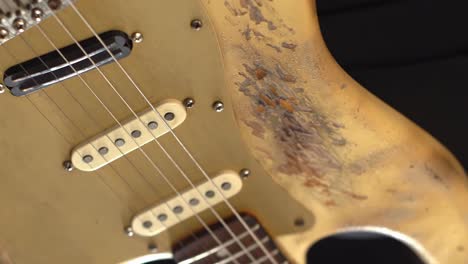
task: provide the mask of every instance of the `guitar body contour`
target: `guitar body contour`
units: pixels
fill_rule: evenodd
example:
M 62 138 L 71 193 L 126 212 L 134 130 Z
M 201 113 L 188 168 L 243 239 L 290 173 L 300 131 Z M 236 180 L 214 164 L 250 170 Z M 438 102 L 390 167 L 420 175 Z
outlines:
M 127 34 L 139 31 L 145 36 L 141 43 L 135 43 L 131 55 L 119 61 L 153 104 L 169 99 L 182 101 L 188 97 L 195 98 L 195 105 L 187 111 L 187 118 L 174 132 L 210 176 L 228 170 L 238 171 L 247 167 L 251 172 L 240 193 L 229 200 L 238 211 L 253 215 L 274 240 L 285 257 L 292 263 L 305 263 L 307 250 L 314 243 L 326 236 L 349 230 L 366 230 L 392 236 L 408 245 L 427 263 L 468 263 L 468 183 L 464 170 L 453 156 L 432 137 L 360 86 L 339 67 L 328 51 L 320 33 L 314 1 L 306 0 L 179 0 L 165 1 L 143 0 L 132 1 L 116 0 L 78 0 L 75 5 L 98 33 L 119 29 Z M 121 263 L 149 254 L 148 245 L 157 245 L 159 252 L 171 252 L 172 246 L 203 227 L 193 217 L 154 237 L 128 237 L 123 231 L 135 215 L 175 195 L 141 153 L 133 152 L 93 172 L 67 171 L 61 166 L 75 146 L 117 124 L 79 79 L 75 77 L 23 97 L 1 94 L 0 101 L 0 263 Z M 11 66 L 54 50 L 37 28 L 32 28 L 0 47 L 0 66 L 3 72 Z M 81 74 L 118 120 L 131 118 L 131 112 L 96 70 Z M 116 64 L 111 64 L 100 67 L 135 112 L 142 112 L 150 108 Z M 207 181 L 170 133 L 158 139 L 195 184 Z M 142 147 L 179 190 L 188 190 L 191 186 L 154 142 Z M 70 7 L 56 13 L 78 41 L 93 35 Z M 58 47 L 65 47 L 73 42 L 53 17 L 39 25 Z M 214 208 L 225 219 L 233 214 L 226 205 L 220 204 Z M 212 213 L 205 211 L 199 216 L 209 224 L 219 221 Z M 211 105 L 216 101 L 224 102 L 224 112 L 214 112 Z M 204 23 L 198 32 L 189 26 L 195 17 Z

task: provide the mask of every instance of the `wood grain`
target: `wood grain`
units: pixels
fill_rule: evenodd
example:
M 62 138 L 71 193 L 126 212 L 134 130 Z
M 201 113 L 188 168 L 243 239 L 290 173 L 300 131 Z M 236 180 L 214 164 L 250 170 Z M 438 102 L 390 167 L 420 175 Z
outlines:
M 252 262 L 246 254 L 247 250 L 256 260 L 261 259 L 265 259 L 260 263 L 272 263 L 254 240 L 248 236 L 246 230 L 237 218 L 232 217 L 226 220 L 226 223 L 236 235 L 246 249 L 245 251 L 235 242 L 222 225 L 219 222 L 211 227 L 213 231 L 221 241 L 225 247 L 215 251 L 207 256 L 193 263 L 202 264 L 219 263 L 217 262 L 230 263 L 244 263 Z M 178 263 L 188 260 L 196 256 L 220 247 L 220 246 L 206 230 L 201 230 L 192 236 L 181 241 L 181 243 L 174 248 L 174 260 Z M 260 241 L 264 241 L 263 245 L 272 259 L 279 263 L 284 263 L 286 260 L 268 234 L 254 218 L 248 215 L 242 215 L 242 219 L 257 236 Z

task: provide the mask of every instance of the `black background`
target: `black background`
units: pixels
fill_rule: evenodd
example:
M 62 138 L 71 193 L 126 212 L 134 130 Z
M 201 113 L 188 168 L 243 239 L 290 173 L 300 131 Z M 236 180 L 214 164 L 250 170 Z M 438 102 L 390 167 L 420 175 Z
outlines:
M 468 133 L 467 120 L 468 97 L 465 91 L 468 86 L 468 1 L 457 0 L 317 0 L 319 17 L 323 35 L 327 45 L 338 62 L 347 72 L 366 88 L 429 132 L 450 149 L 467 169 L 468 165 L 467 149 L 468 145 L 465 137 Z M 358 263 L 363 264 L 387 263 L 412 264 L 421 263 L 408 248 L 395 240 L 381 237 L 367 237 L 358 239 L 347 237 L 335 237 L 319 242 L 308 254 L 309 263 L 322 264 Z
M 318 10 L 322 32 L 328 46 L 335 58 L 345 70 L 366 88 L 424 128 L 450 149 L 467 168 L 468 164 L 467 150 L 468 146 L 467 111 L 468 97 L 466 91 L 468 87 L 468 1 L 457 0 L 317 0 Z
M 467 123 L 468 96 L 465 91 L 468 87 L 468 6 L 467 1 L 443 0 L 317 0 L 318 10 L 322 33 L 329 48 L 337 61 L 356 80 L 373 93 L 411 119 L 430 133 L 450 149 L 467 169 L 468 166 L 467 143 L 468 128 Z M 312 248 L 308 257 L 309 263 L 320 264 L 356 263 L 364 264 L 387 263 L 411 264 L 422 262 L 406 247 L 392 239 L 380 237 L 370 237 L 358 239 L 335 237 L 321 242 Z

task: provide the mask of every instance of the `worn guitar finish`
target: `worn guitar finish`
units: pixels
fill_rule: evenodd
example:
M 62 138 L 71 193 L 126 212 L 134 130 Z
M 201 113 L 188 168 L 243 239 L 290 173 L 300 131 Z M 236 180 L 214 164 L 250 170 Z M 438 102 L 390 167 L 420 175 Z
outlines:
M 182 101 L 187 97 L 195 98 L 195 106 L 187 111 L 186 121 L 173 130 L 211 177 L 224 170 L 251 169 L 250 177 L 244 181 L 242 191 L 230 200 L 237 211 L 252 214 L 291 263 L 305 263 L 305 255 L 309 246 L 325 236 L 352 229 L 365 229 L 393 236 L 407 244 L 428 263 L 468 263 L 468 183 L 463 169 L 452 155 L 429 135 L 372 95 L 349 77 L 334 61 L 321 38 L 314 2 L 307 0 L 177 0 L 165 1 L 143 0 L 134 1 L 114 0 L 80 0 L 75 5 L 98 33 L 116 29 L 130 34 L 139 30 L 144 36 L 143 42 L 134 44 L 131 55 L 120 61 L 153 104 L 169 99 Z M 133 152 L 94 172 L 66 172 L 61 166 L 75 146 L 117 125 L 78 78 L 71 78 L 25 97 L 16 97 L 6 93 L 0 95 L 0 239 L 0 263 L 119 263 L 149 254 L 148 245 L 157 244 L 159 252 L 167 252 L 203 227 L 193 217 L 153 238 L 127 237 L 123 230 L 139 212 L 173 196 L 174 192 L 140 153 Z M 3 72 L 11 66 L 54 50 L 37 28 L 32 28 L 0 47 L 0 67 Z M 82 75 L 120 121 L 127 120 L 132 114 L 96 70 Z M 144 112 L 149 107 L 115 63 L 101 67 L 135 112 Z M 207 181 L 169 133 L 158 139 L 196 185 Z M 191 187 L 154 142 L 142 147 L 181 192 Z M 56 14 L 79 41 L 93 35 L 70 7 Z M 73 43 L 53 17 L 39 25 L 59 48 Z M 215 207 L 222 217 L 228 218 L 233 214 L 224 204 Z M 218 100 L 224 101 L 225 110 L 219 113 L 212 110 L 212 103 Z M 200 217 L 211 224 L 219 221 L 207 210 Z M 189 26 L 195 17 L 204 22 L 199 32 Z

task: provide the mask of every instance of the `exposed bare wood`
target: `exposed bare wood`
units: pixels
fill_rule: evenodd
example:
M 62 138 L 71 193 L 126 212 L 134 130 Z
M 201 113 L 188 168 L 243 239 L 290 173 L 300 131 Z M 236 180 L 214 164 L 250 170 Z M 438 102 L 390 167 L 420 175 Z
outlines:
M 128 33 L 141 32 L 145 38 L 122 63 L 152 103 L 167 99 L 184 100 L 187 96 L 195 99 L 196 105 L 187 111 L 187 119 L 176 129 L 176 133 L 210 176 L 224 170 L 251 169 L 250 177 L 244 181 L 242 191 L 230 201 L 238 211 L 251 213 L 274 240 L 285 257 L 293 263 L 305 263 L 305 253 L 309 245 L 330 234 L 356 228 L 388 233 L 405 242 L 430 263 L 465 263 L 468 258 L 468 184 L 464 171 L 454 157 L 432 137 L 369 93 L 352 79 L 336 64 L 322 40 L 313 1 L 259 0 L 202 0 L 140 1 L 106 0 L 99 1 L 79 0 L 76 5 L 97 32 L 118 29 Z M 157 243 L 160 252 L 169 252 L 174 245 L 203 226 L 192 217 L 153 238 L 127 237 L 123 230 L 138 213 L 174 196 L 174 192 L 141 154 L 133 152 L 94 172 L 66 172 L 61 166 L 76 145 L 117 125 L 79 79 L 74 78 L 19 99 L 6 93 L 0 95 L 0 208 L 0 239 L 15 263 L 118 263 L 148 254 L 148 244 Z M 38 29 L 31 29 L 0 47 L 0 70 L 53 50 Z M 95 70 L 82 75 L 119 120 L 127 120 L 132 114 Z M 114 63 L 101 68 L 136 113 L 149 107 Z M 169 133 L 160 138 L 161 143 L 196 185 L 206 180 Z M 179 190 L 186 190 L 191 187 L 156 144 L 150 143 L 143 148 Z M 89 38 L 91 33 L 71 8 L 59 12 L 60 18 L 78 40 Z M 68 46 L 72 41 L 53 18 L 40 23 L 42 28 L 58 47 Z M 200 215 L 209 225 L 220 221 L 207 211 Z M 233 214 L 225 205 L 215 208 L 224 219 Z M 223 101 L 225 110 L 219 114 L 210 107 L 217 100 Z M 195 17 L 204 23 L 199 31 L 191 28 L 190 23 Z M 298 218 L 304 225 L 294 225 Z
M 235 113 L 245 139 L 254 155 L 277 183 L 281 185 L 298 201 L 315 213 L 318 222 L 309 232 L 298 236 L 285 237 L 283 244 L 285 248 L 293 248 L 294 259 L 300 262 L 312 238 L 332 233 L 342 228 L 358 228 L 363 226 L 384 227 L 404 234 L 406 242 L 427 260 L 442 263 L 464 263 L 468 258 L 468 252 L 464 251 L 468 242 L 468 210 L 466 203 L 468 196 L 467 180 L 463 169 L 452 155 L 429 135 L 365 90 L 340 68 L 327 50 L 320 33 L 314 0 L 287 1 L 224 0 L 226 1 L 204 1 L 216 28 L 224 59 L 226 80 L 232 95 Z

